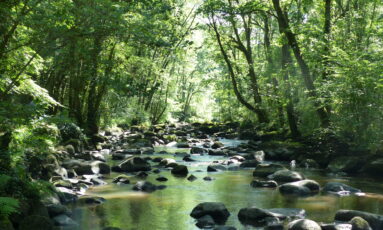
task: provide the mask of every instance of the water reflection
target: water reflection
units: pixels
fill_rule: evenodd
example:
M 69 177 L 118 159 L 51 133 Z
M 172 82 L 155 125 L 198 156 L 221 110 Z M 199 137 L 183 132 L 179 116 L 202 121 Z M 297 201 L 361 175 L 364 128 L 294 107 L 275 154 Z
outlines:
M 301 208 L 306 210 L 308 218 L 321 222 L 331 222 L 337 210 L 342 209 L 353 209 L 383 214 L 383 203 L 382 184 L 378 184 L 374 181 L 362 180 L 355 178 L 331 178 L 318 171 L 303 170 L 303 173 L 308 177 L 317 181 L 322 185 L 329 181 L 339 181 L 361 189 L 368 194 L 362 197 L 355 196 L 341 197 L 330 195 L 320 195 L 304 198 L 282 197 L 277 190 L 252 188 L 249 184 L 253 178 L 252 170 L 230 171 L 219 173 L 206 173 L 206 161 L 221 159 L 221 157 L 213 157 L 205 156 L 197 158 L 205 162 L 188 163 L 189 171 L 199 179 L 191 183 L 185 178 L 177 178 L 172 176 L 169 171 L 163 171 L 159 174 L 168 178 L 167 182 L 159 182 L 154 179 L 160 175 L 154 174 L 150 174 L 147 180 L 155 184 L 165 184 L 168 188 L 149 194 L 131 191 L 132 185 L 115 185 L 111 183 L 111 179 L 119 174 L 112 174 L 108 180 L 108 185 L 92 188 L 87 192 L 91 195 L 97 195 L 108 199 L 104 204 L 96 207 L 78 207 L 74 212 L 74 218 L 81 223 L 81 229 L 99 230 L 106 226 L 112 226 L 127 230 L 162 230 L 197 229 L 194 221 L 189 215 L 192 209 L 200 202 L 211 201 L 223 202 L 229 210 L 231 214 L 226 225 L 235 226 L 239 229 L 255 229 L 254 227 L 241 225 L 237 217 L 238 212 L 241 208 L 254 205 L 261 208 Z M 172 157 L 179 161 L 180 157 L 175 157 L 171 154 L 161 154 L 160 157 Z M 172 148 L 161 148 L 172 153 L 181 150 Z M 211 181 L 205 181 L 201 178 L 208 176 L 215 178 Z M 131 177 L 133 184 L 137 178 Z M 203 170 L 197 173 L 196 170 Z

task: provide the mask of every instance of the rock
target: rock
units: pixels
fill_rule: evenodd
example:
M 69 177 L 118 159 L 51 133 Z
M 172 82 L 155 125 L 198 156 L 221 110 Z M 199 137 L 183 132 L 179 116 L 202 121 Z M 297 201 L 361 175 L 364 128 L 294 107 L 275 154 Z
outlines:
M 123 160 L 129 157 L 131 157 L 131 155 L 127 155 L 122 153 L 112 153 L 111 156 L 112 160 Z
M 227 155 L 227 151 L 214 149 L 209 149 L 208 154 L 212 156 L 225 156 Z
M 224 146 L 224 144 L 218 141 L 217 141 L 215 142 L 214 142 L 212 146 L 210 147 L 214 149 L 225 147 Z
M 352 230 L 371 230 L 371 228 L 368 222 L 362 218 L 358 216 L 357 216 L 353 218 L 352 218 L 350 222 L 350 223 L 352 226 Z
M 162 159 L 160 163 L 160 165 L 167 167 L 170 167 L 170 165 L 175 164 L 176 164 L 176 161 L 174 159 L 168 158 L 164 158 L 166 159 Z
M 178 165 L 174 167 L 171 171 L 172 174 L 179 176 L 187 176 L 188 172 L 188 168 L 186 166 L 182 165 Z
M 57 193 L 60 199 L 61 203 L 66 204 L 76 202 L 78 197 L 77 196 L 72 190 L 62 187 L 56 187 Z
M 361 193 L 361 190 L 357 189 L 342 183 L 338 182 L 329 182 L 324 186 L 322 191 L 325 192 L 340 195 L 348 195 L 357 193 Z
M 345 157 L 339 157 L 333 160 L 329 163 L 328 168 L 331 172 L 341 172 L 352 173 L 350 174 L 356 173 L 361 169 L 365 162 L 364 161 L 361 157 L 353 157 L 347 156 Z
M 280 170 L 282 170 L 287 169 L 281 165 L 277 164 L 258 164 L 253 173 L 253 176 L 260 177 L 266 177 Z
M 281 194 L 286 195 L 308 196 L 311 195 L 316 194 L 318 193 L 320 189 L 320 185 L 315 181 L 311 180 L 300 180 L 302 181 L 298 181 L 284 184 L 278 187 Z
M 244 208 L 239 211 L 238 216 L 239 220 L 244 224 L 248 224 L 258 226 L 266 226 L 264 225 L 279 223 L 279 221 L 288 218 L 301 218 L 305 216 L 305 210 L 302 209 L 288 208 L 262 209 L 253 206 L 253 207 Z
M 184 161 L 189 162 L 194 162 L 197 160 L 192 159 L 191 156 L 185 156 L 183 159 Z
M 152 172 L 156 174 L 159 174 L 161 171 L 158 169 L 154 169 Z
M 156 179 L 156 180 L 162 182 L 167 181 L 169 180 L 165 177 L 161 176 L 157 178 Z
M 62 214 L 54 217 L 53 220 L 56 226 L 61 226 L 77 228 L 78 227 L 78 223 L 77 223 L 72 219 L 66 215 Z
M 200 218 L 206 215 L 207 215 L 211 216 L 214 220 L 214 222 L 220 224 L 224 224 L 230 215 L 229 211 L 227 209 L 223 203 L 215 202 L 205 202 L 197 205 L 192 211 L 190 215 L 194 218 Z
M 113 179 L 113 183 L 122 184 L 129 184 L 130 182 L 129 177 L 125 175 L 120 175 L 118 176 Z
M 352 225 L 350 224 L 341 224 L 333 223 L 331 224 L 322 224 L 320 225 L 322 229 L 323 230 L 352 230 Z
M 212 228 L 215 224 L 215 222 L 213 218 L 209 215 L 204 215 L 206 216 L 203 216 L 197 219 L 197 221 L 196 226 L 200 228 Z
M 304 176 L 301 174 L 297 172 L 288 170 L 280 170 L 268 176 L 268 178 L 274 180 L 278 182 L 292 182 L 299 181 L 304 179 Z
M 254 207 L 250 207 L 246 208 L 241 208 L 238 214 L 238 219 L 239 219 L 241 223 L 246 224 L 258 226 L 261 225 L 265 225 L 267 224 L 267 220 L 271 218 L 274 218 L 275 216 L 274 214 L 266 210 Z
M 235 160 L 239 162 L 241 162 L 245 161 L 245 158 L 239 155 L 236 155 L 229 158 L 231 160 Z
M 221 165 L 210 165 L 207 167 L 207 171 L 210 172 L 214 172 L 225 171 L 227 170 L 225 166 Z
M 306 212 L 304 209 L 294 208 L 274 208 L 272 209 L 265 209 L 268 211 L 272 213 L 277 217 L 280 219 L 284 219 L 289 218 L 289 219 L 296 218 L 304 218 L 306 214 Z
M 317 223 L 314 221 L 307 219 L 301 219 L 293 221 L 288 224 L 288 230 L 322 230 L 318 223 Z
M 250 185 L 255 188 L 258 187 L 270 188 L 274 188 L 278 187 L 278 185 L 276 181 L 271 180 L 267 181 L 253 180 Z
M 149 176 L 149 174 L 145 172 L 141 171 L 137 173 L 136 174 L 135 176 L 139 178 L 145 178 Z
M 49 218 L 43 216 L 35 215 L 30 215 L 32 216 L 28 216 L 22 220 L 20 224 L 18 229 L 21 230 L 53 230 L 54 228 L 54 226 L 52 222 Z
M 187 179 L 187 180 L 192 181 L 196 180 L 198 178 L 193 175 L 190 175 Z
M 240 164 L 240 167 L 245 168 L 253 168 L 257 167 L 260 163 L 258 160 L 254 159 L 255 160 L 246 160 Z
M 110 174 L 111 170 L 110 166 L 106 163 L 101 161 L 96 161 L 91 163 L 92 167 L 98 167 L 98 173 L 103 174 Z M 97 171 L 96 169 L 95 171 Z
M 350 221 L 355 217 L 359 216 L 360 217 L 367 221 L 372 229 L 373 230 L 379 230 L 383 229 L 383 216 L 367 212 L 358 211 L 354 210 L 338 210 L 335 216 L 335 220 L 337 221 L 341 221 L 345 222 Z
M 190 148 L 190 147 L 189 143 L 185 142 L 178 142 L 176 145 L 177 148 Z
M 163 159 L 162 157 L 157 157 L 153 159 L 152 158 L 152 162 L 160 163 Z
M 211 181 L 214 179 L 212 177 L 208 176 L 207 176 L 203 178 L 203 180 L 207 181 Z
M 138 182 L 134 185 L 133 190 L 138 191 L 147 192 L 149 193 L 154 192 L 157 188 L 158 187 L 153 184 L 149 182 L 145 181 L 140 181 Z
M 65 151 L 68 153 L 73 156 L 75 153 L 76 152 L 74 147 L 72 146 L 74 145 L 66 145 L 65 147 Z
M 197 147 L 192 147 L 190 151 L 191 154 L 203 154 L 207 153 L 207 150 L 203 148 Z
M 147 161 L 140 157 L 132 157 L 122 162 L 119 166 L 123 172 L 131 172 L 146 171 L 150 171 L 151 169 L 151 168 L 150 164 L 146 162 Z

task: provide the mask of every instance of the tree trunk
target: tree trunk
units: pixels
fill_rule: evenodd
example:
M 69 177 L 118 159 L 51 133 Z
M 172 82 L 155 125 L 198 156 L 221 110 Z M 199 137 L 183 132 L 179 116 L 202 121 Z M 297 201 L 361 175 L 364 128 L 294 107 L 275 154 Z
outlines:
M 288 41 L 289 45 L 293 51 L 295 57 L 301 70 L 301 72 L 308 94 L 313 100 L 316 112 L 320 120 L 322 128 L 329 127 L 329 116 L 325 109 L 323 105 L 317 101 L 318 97 L 311 75 L 309 67 L 303 57 L 298 43 L 295 34 L 293 34 L 289 25 L 287 17 L 283 12 L 280 5 L 280 0 L 273 0 L 273 4 L 277 14 L 280 31 L 284 33 Z

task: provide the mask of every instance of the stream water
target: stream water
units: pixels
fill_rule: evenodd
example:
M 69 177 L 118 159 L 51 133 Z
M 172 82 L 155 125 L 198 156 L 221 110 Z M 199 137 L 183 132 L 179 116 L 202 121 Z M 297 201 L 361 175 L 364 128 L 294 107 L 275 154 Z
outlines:
M 352 209 L 371 212 L 383 215 L 383 184 L 371 179 L 352 177 L 340 177 L 330 176 L 321 171 L 306 169 L 296 169 L 304 174 L 307 178 L 315 180 L 323 186 L 326 182 L 333 181 L 342 182 L 362 190 L 367 195 L 363 196 L 347 196 L 341 197 L 333 195 L 320 195 L 304 198 L 294 198 L 282 196 L 277 189 L 254 188 L 249 185 L 253 178 L 252 169 L 236 171 L 230 171 L 211 173 L 206 172 L 206 168 L 212 161 L 225 159 L 222 157 L 205 155 L 193 157 L 199 162 L 183 162 L 181 156 L 174 155 L 175 152 L 189 152 L 189 150 L 163 146 L 155 148 L 156 152 L 164 150 L 170 154 L 160 154 L 156 153 L 150 157 L 174 158 L 178 162 L 188 166 L 190 174 L 195 175 L 198 179 L 192 182 L 184 178 L 175 177 L 168 171 L 163 171 L 159 174 L 150 173 L 146 180 L 158 185 L 163 184 L 168 187 L 163 190 L 159 190 L 149 194 L 132 191 L 132 187 L 135 182 L 141 180 L 132 175 L 131 184 L 125 185 L 116 185 L 111 182 L 113 178 L 119 174 L 113 173 L 104 180 L 109 183 L 103 186 L 93 187 L 86 192 L 90 195 L 102 196 L 108 200 L 100 206 L 73 207 L 73 216 L 80 224 L 81 229 L 88 230 L 99 230 L 106 226 L 118 227 L 124 230 L 181 230 L 198 229 L 195 225 L 195 220 L 188 215 L 196 205 L 202 202 L 223 202 L 231 213 L 226 225 L 234 226 L 238 229 L 262 229 L 249 226 L 245 226 L 240 223 L 237 216 L 238 212 L 241 208 L 255 205 L 260 208 L 301 208 L 306 210 L 308 218 L 320 222 L 333 222 L 336 211 L 340 209 Z M 229 140 L 221 140 L 227 145 L 237 145 L 241 141 Z M 155 180 L 159 175 L 167 177 L 169 180 L 165 182 L 159 182 Z M 215 178 L 211 181 L 203 181 L 204 176 Z

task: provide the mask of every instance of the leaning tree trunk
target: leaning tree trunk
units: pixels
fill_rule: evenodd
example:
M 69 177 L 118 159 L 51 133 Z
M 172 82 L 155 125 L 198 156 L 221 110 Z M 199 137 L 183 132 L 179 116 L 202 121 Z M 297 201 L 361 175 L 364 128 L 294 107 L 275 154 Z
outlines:
M 308 96 L 314 100 L 314 104 L 316 112 L 321 122 L 321 126 L 325 128 L 329 126 L 329 116 L 322 104 L 318 102 L 318 96 L 314 84 L 313 80 L 311 76 L 309 67 L 303 57 L 298 43 L 295 34 L 291 30 L 288 20 L 287 15 L 285 15 L 281 8 L 280 4 L 280 0 L 273 0 L 273 4 L 277 14 L 278 18 L 278 22 L 280 30 L 286 36 L 289 45 L 293 51 L 294 55 L 301 70 L 301 72 L 306 88 L 308 91 Z

